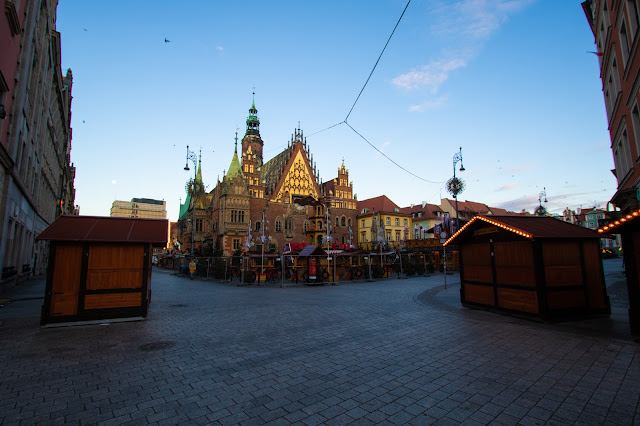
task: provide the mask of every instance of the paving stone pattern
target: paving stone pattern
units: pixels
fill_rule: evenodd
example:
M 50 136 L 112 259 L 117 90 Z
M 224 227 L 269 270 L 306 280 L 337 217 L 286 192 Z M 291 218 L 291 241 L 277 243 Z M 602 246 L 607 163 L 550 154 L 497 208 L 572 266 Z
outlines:
M 296 424 L 305 425 L 380 424 L 613 424 L 630 425 L 640 423 L 640 346 L 631 339 L 595 336 L 578 331 L 459 307 L 444 308 L 429 297 L 420 297 L 426 290 L 435 295 L 444 281 L 438 276 L 309 288 L 246 288 L 210 281 L 185 279 L 154 269 L 152 301 L 147 321 L 44 329 L 39 328 L 40 300 L 15 301 L 0 310 L 0 424 Z

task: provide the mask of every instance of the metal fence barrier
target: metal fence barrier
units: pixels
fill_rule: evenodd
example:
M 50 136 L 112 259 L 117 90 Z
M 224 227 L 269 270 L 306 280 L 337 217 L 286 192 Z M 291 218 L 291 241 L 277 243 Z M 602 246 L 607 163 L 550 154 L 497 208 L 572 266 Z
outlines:
M 458 270 L 458 257 L 455 251 L 447 254 L 446 259 L 438 253 L 372 253 L 366 254 L 334 253 L 326 255 L 302 256 L 294 254 L 275 254 L 214 257 L 195 257 L 196 267 L 195 276 L 200 278 L 254 285 L 319 284 L 345 282 L 357 280 L 371 280 L 417 276 L 426 276 Z M 190 257 L 178 255 L 158 258 L 158 267 L 172 270 L 181 275 L 189 276 Z

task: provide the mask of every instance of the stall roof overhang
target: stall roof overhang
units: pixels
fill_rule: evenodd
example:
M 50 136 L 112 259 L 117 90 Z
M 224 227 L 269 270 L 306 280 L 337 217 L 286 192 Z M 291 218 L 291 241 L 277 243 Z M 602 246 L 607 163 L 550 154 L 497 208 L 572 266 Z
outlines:
M 528 216 L 491 216 L 478 215 L 462 227 L 444 243 L 445 246 L 452 243 L 462 234 L 471 227 L 476 226 L 480 222 L 485 222 L 528 239 L 579 239 L 600 238 L 600 236 L 593 230 L 550 217 Z
M 597 229 L 598 234 L 612 233 L 615 230 L 620 231 L 617 229 L 626 225 L 640 217 L 640 208 L 622 216 L 616 220 L 611 222 L 608 224 Z
M 299 256 L 302 257 L 310 256 L 315 255 L 326 255 L 326 253 L 323 249 L 323 248 L 318 245 L 307 245 L 305 248 L 300 251 Z
M 61 242 L 90 242 L 113 243 L 149 243 L 155 245 L 166 245 L 168 234 L 168 219 L 153 219 L 86 216 L 64 215 L 59 217 L 37 236 L 36 240 L 45 240 Z

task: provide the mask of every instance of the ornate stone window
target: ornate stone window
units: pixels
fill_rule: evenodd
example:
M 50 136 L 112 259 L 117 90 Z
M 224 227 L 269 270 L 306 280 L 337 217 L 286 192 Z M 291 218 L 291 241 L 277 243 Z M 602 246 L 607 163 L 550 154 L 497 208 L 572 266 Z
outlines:
M 275 228 L 276 232 L 281 232 L 282 230 L 281 221 L 280 217 L 277 217 L 276 220 L 275 224 Z

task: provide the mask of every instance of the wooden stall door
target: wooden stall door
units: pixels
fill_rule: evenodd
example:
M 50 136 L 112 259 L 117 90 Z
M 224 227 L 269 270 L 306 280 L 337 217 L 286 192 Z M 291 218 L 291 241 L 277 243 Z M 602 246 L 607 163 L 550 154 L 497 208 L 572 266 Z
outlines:
M 94 244 L 90 246 L 87 272 L 86 287 L 87 293 L 84 299 L 84 309 L 97 309 L 142 306 L 142 294 L 144 259 L 144 245 Z M 140 291 L 130 291 L 138 288 Z
M 49 316 L 69 316 L 76 315 L 78 310 L 78 301 L 81 271 L 82 257 L 82 245 L 57 245 L 55 251 L 54 267 L 51 290 L 52 292 L 50 301 L 49 312 Z

